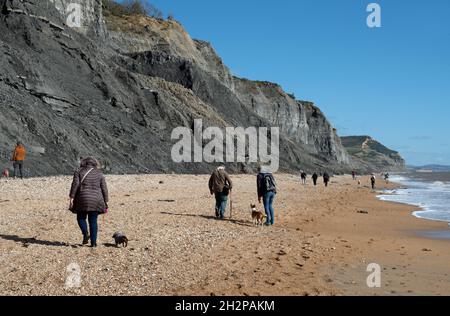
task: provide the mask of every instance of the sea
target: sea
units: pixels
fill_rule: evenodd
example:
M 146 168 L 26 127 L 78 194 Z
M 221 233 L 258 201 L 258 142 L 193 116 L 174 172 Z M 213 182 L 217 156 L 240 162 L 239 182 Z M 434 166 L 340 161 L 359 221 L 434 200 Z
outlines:
M 410 172 L 395 174 L 391 175 L 390 180 L 402 185 L 402 187 L 394 190 L 388 190 L 377 196 L 382 200 L 403 203 L 419 207 L 413 214 L 416 217 L 430 220 L 446 222 L 450 224 L 450 172 L 420 172 L 412 171 Z

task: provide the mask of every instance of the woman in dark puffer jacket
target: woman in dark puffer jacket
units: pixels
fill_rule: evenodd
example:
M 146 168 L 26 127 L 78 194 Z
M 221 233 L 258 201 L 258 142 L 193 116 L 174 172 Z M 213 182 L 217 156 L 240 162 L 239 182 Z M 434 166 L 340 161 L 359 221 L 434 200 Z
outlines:
M 103 214 L 107 211 L 108 193 L 105 177 L 99 169 L 98 171 L 98 163 L 94 158 L 89 157 L 82 160 L 79 169 L 75 172 L 70 192 L 70 209 L 72 212 L 77 214 L 77 221 L 83 235 L 83 245 L 87 245 L 90 239 L 92 248 L 97 246 L 97 233 L 98 229 L 97 220 L 99 214 Z M 87 217 L 89 222 L 89 227 L 90 237 L 89 235 L 86 221 Z

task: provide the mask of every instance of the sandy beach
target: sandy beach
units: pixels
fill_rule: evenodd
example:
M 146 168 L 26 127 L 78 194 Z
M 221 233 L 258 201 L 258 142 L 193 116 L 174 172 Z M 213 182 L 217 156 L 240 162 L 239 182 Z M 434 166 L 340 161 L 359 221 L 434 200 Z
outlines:
M 214 200 L 208 193 L 207 184 L 208 176 L 164 175 L 107 176 L 110 195 L 110 213 L 99 220 L 99 247 L 95 249 L 80 246 L 81 236 L 74 215 L 67 210 L 68 198 L 71 177 L 39 178 L 20 180 L 0 180 L 0 295 L 363 295 L 450 295 L 450 251 L 450 240 L 429 239 L 422 236 L 425 232 L 448 231 L 448 224 L 419 219 L 411 215 L 414 208 L 410 206 L 380 201 L 368 186 L 369 178 L 363 178 L 361 187 L 347 175 L 333 178 L 330 187 L 301 185 L 298 176 L 277 174 L 278 192 L 275 204 L 276 222 L 274 227 L 253 227 L 248 204 L 257 202 L 255 190 L 255 175 L 234 175 L 233 218 L 218 222 L 213 217 Z M 365 270 L 370 262 L 381 265 L 382 287 L 370 289 L 365 281 L 370 273 Z M 129 248 L 116 248 L 111 237 L 115 231 L 123 231 L 130 239 Z M 80 287 L 65 284 L 74 266 L 80 268 Z M 378 189 L 393 188 L 394 184 L 379 183 Z

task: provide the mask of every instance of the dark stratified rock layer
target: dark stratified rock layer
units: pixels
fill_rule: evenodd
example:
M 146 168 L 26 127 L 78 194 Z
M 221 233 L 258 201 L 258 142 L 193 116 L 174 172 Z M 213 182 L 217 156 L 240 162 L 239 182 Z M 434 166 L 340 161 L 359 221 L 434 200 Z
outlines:
M 11 152 L 17 140 L 23 141 L 28 150 L 26 168 L 28 175 L 70 174 L 77 165 L 79 157 L 89 155 L 97 157 L 107 172 L 120 173 L 195 173 L 210 172 L 212 165 L 205 163 L 174 163 L 171 158 L 171 150 L 175 141 L 171 139 L 172 129 L 181 126 L 192 128 L 195 119 L 203 119 L 203 126 L 279 127 L 281 131 L 280 140 L 280 170 L 285 171 L 297 170 L 343 172 L 358 167 L 368 169 L 368 165 L 350 158 L 335 131 L 322 112 L 310 102 L 299 101 L 287 94 L 276 84 L 239 79 L 233 76 L 209 43 L 191 39 L 178 22 L 158 20 L 142 16 L 114 16 L 103 11 L 100 0 L 79 1 L 57 0 L 34 1 L 28 0 L 0 0 L 1 11 L 0 18 L 0 167 L 8 166 Z M 83 18 L 81 27 L 69 27 L 72 10 L 71 4 L 79 5 Z M 256 164 L 233 163 L 228 166 L 232 171 L 247 172 L 254 170 Z

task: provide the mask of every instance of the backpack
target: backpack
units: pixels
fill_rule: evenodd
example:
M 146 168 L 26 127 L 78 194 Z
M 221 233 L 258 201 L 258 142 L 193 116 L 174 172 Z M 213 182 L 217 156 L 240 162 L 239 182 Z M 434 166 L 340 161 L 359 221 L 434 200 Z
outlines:
M 276 191 L 276 186 L 275 181 L 272 175 L 268 174 L 264 175 L 264 180 L 265 188 L 266 192 Z

